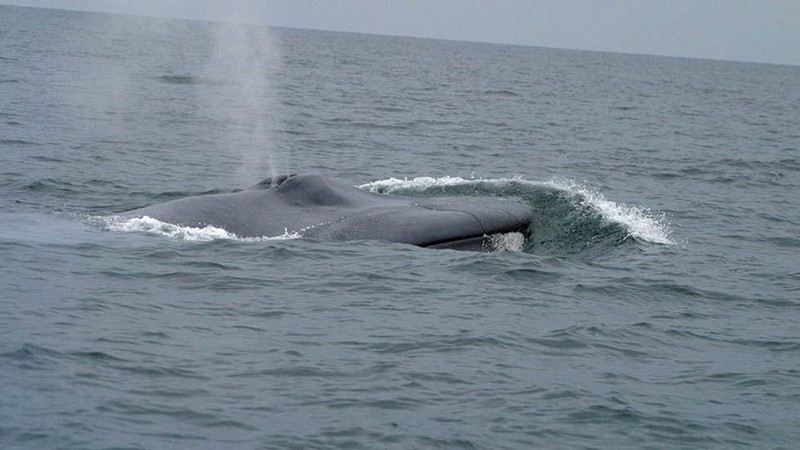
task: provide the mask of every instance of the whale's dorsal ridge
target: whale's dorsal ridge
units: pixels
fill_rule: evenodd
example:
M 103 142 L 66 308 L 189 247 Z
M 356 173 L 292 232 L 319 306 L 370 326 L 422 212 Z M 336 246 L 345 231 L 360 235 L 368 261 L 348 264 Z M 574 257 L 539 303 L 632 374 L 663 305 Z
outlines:
M 318 174 L 310 173 L 292 176 L 276 187 L 276 192 L 287 200 L 297 205 L 317 206 L 356 207 L 372 205 L 378 201 L 375 194 L 363 190 L 348 184 Z

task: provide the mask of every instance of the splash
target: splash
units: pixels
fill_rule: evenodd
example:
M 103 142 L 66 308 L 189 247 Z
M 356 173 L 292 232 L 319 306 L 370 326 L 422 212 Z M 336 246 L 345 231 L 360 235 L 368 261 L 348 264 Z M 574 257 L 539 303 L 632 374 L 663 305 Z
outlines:
M 394 193 L 400 191 L 425 191 L 432 188 L 439 187 L 466 186 L 466 185 L 491 184 L 501 187 L 511 182 L 521 182 L 522 178 L 500 179 L 467 179 L 459 177 L 443 176 L 445 177 L 419 177 L 411 179 L 405 178 L 404 179 L 392 178 L 370 182 L 359 186 L 361 188 L 372 192 L 383 193 Z
M 671 232 L 664 216 L 659 218 L 649 209 L 617 203 L 606 199 L 604 195 L 594 189 L 570 180 L 553 179 L 545 182 L 531 181 L 518 177 L 493 179 L 467 178 L 446 176 L 438 178 L 428 177 L 419 177 L 411 179 L 390 178 L 363 184 L 360 188 L 379 193 L 422 192 L 437 188 L 464 186 L 480 187 L 485 186 L 493 190 L 501 190 L 511 187 L 549 188 L 562 192 L 577 206 L 588 206 L 608 222 L 619 224 L 627 230 L 628 236 L 645 241 L 665 245 L 673 245 L 674 241 L 670 239 Z M 513 194 L 520 195 L 519 191 Z
M 242 238 L 224 229 L 212 226 L 199 227 L 183 226 L 163 222 L 148 216 L 138 218 L 123 219 L 116 217 L 103 218 L 104 226 L 108 231 L 131 232 L 141 232 L 163 236 L 179 240 L 204 242 L 216 240 L 259 241 L 296 239 L 302 237 L 299 233 L 286 230 L 284 234 L 279 236 L 254 238 Z
M 638 206 L 627 205 L 607 200 L 604 195 L 593 188 L 582 185 L 572 180 L 550 180 L 547 185 L 570 193 L 575 200 L 591 207 L 599 212 L 603 218 L 610 222 L 622 224 L 627 228 L 628 234 L 631 237 L 653 243 L 665 245 L 675 245 L 674 241 L 669 238 L 671 232 L 664 216 L 658 217 L 649 209 Z
M 525 237 L 522 233 L 516 232 L 496 234 L 487 237 L 487 242 L 490 249 L 495 252 L 514 251 L 523 251 L 525 244 Z

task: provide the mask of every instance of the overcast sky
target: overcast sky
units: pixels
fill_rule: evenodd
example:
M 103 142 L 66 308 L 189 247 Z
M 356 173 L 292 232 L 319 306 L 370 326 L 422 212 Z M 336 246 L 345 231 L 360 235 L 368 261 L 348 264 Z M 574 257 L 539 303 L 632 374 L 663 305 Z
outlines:
M 130 0 L 0 0 L 0 3 L 211 20 L 240 20 L 277 26 L 519 44 L 538 46 L 789 64 L 800 65 L 800 0 Z

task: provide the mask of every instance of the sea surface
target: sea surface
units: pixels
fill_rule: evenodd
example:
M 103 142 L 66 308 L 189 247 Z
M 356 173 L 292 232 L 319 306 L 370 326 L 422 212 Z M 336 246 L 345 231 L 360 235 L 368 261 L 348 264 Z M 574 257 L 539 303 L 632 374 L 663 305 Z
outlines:
M 796 448 L 800 439 L 800 67 L 644 56 L 221 24 L 0 6 L 0 449 L 127 449 L 418 448 L 461 449 L 598 448 Z M 523 198 L 537 210 L 537 220 L 528 238 L 511 237 L 493 253 L 433 250 L 383 242 L 318 242 L 295 233 L 244 240 L 225 230 L 114 218 L 120 212 L 189 195 L 235 191 L 288 172 L 317 172 L 375 192 L 416 196 L 473 195 Z

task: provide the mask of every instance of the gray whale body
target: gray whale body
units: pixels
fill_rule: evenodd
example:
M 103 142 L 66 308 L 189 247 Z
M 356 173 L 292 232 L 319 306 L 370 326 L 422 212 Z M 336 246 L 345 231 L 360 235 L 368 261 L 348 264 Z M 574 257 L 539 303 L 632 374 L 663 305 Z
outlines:
M 222 228 L 241 237 L 279 236 L 288 231 L 298 232 L 305 238 L 340 241 L 355 240 L 375 240 L 411 244 L 424 247 L 475 250 L 486 250 L 486 237 L 497 233 L 520 232 L 527 233 L 534 218 L 534 210 L 522 200 L 491 197 L 462 197 L 418 198 L 372 193 L 317 174 L 289 175 L 277 180 L 266 180 L 246 190 L 232 193 L 192 196 L 126 212 L 119 215 L 124 218 L 142 217 L 146 216 L 177 225 L 197 227 L 212 226 Z

